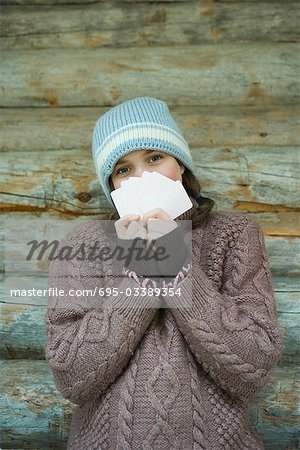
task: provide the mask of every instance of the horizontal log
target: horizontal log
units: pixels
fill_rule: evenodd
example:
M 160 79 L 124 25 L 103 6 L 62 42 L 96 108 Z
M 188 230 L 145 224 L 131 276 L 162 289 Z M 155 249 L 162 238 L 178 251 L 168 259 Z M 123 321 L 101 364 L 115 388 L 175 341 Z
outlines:
M 298 238 L 283 237 L 265 236 L 265 242 L 268 255 L 272 272 L 272 276 L 277 278 L 286 276 L 298 278 L 300 274 L 299 253 L 299 247 L 300 243 Z
M 0 318 L 1 329 L 0 334 L 0 356 L 5 359 L 44 359 L 44 352 L 46 341 L 46 333 L 44 319 L 47 308 L 47 297 L 12 298 L 8 296 L 1 296 L 7 303 L 0 304 L 1 317 Z M 294 364 L 300 361 L 300 343 L 299 322 L 300 318 L 299 301 L 300 296 L 299 292 L 275 292 L 275 297 L 277 305 L 279 327 L 282 333 L 283 345 L 284 347 L 280 362 L 282 364 Z M 31 287 L 38 288 L 38 283 L 33 283 Z M 35 305 L 28 304 L 35 302 Z
M 158 0 L 2 0 L 0 4 L 7 5 L 36 5 L 71 4 L 77 4 L 104 3 L 108 1 L 112 3 L 119 3 L 120 1 L 128 3 L 136 3 L 134 4 L 143 3 L 157 3 Z M 226 3 L 230 4 L 239 3 L 251 3 L 262 2 L 262 0 L 211 0 L 215 3 Z M 187 0 L 159 0 L 159 4 L 160 3 L 167 3 L 184 2 Z M 263 0 L 264 3 L 278 3 L 282 2 L 282 0 Z M 287 4 L 295 0 L 284 0 Z M 190 0 L 198 3 L 199 3 L 199 0 Z
M 0 304 L 1 318 L 1 328 L 0 335 L 1 339 L 0 348 L 0 357 L 4 359 L 20 359 L 41 360 L 45 359 L 45 351 L 46 333 L 44 319 L 47 307 L 14 305 L 6 305 Z
M 0 19 L 0 27 L 2 31 L 1 48 L 13 50 L 47 48 L 78 48 L 121 47 L 188 45 L 221 43 L 276 42 L 296 42 L 300 40 L 298 21 L 300 14 L 298 1 L 283 3 L 275 2 L 245 2 L 242 8 L 236 3 L 209 2 L 202 0 L 198 2 L 171 2 L 166 4 L 156 3 L 139 3 L 109 2 L 74 5 L 56 5 L 40 7 L 34 5 L 2 7 L 2 13 Z
M 277 211 L 282 212 L 296 212 L 299 204 L 297 195 L 298 177 L 297 171 L 299 150 L 295 147 L 285 148 L 277 147 L 266 150 L 262 148 L 230 148 L 192 148 L 191 152 L 195 163 L 195 174 L 201 183 L 203 195 L 214 199 L 219 209 L 234 209 L 259 212 Z M 50 210 L 69 213 L 75 215 L 98 214 L 110 208 L 96 177 L 91 151 L 76 150 L 72 151 L 55 150 L 50 152 L 42 151 L 38 153 L 16 152 L 6 152 L 2 154 L 2 184 L 0 198 L 0 210 L 5 211 L 35 211 L 46 212 Z M 283 169 L 283 153 L 284 155 L 284 172 Z
M 299 236 L 299 212 L 288 212 L 276 213 L 272 212 L 273 207 L 271 207 L 269 212 L 256 213 L 254 209 L 259 210 L 259 205 L 253 205 L 253 208 L 248 208 L 247 214 L 253 217 L 254 220 L 258 221 L 261 225 L 263 229 L 265 236 L 283 236 L 288 237 L 295 236 Z M 242 202 L 238 205 L 234 208 L 238 211 L 241 207 L 242 212 L 244 206 Z
M 170 107 L 171 112 L 191 147 L 240 147 L 244 146 L 261 148 L 298 146 L 300 132 L 299 105 L 282 105 L 278 107 L 272 105 L 240 107 L 229 107 L 225 106 L 207 107 L 202 105 L 194 106 L 182 106 Z M 91 151 L 92 132 L 98 118 L 102 116 L 109 108 L 105 107 L 97 108 L 93 107 L 81 108 L 4 108 L 0 116 L 0 127 L 1 137 L 0 148 L 1 152 L 10 151 L 24 151 L 28 152 L 58 150 L 79 150 L 87 153 Z
M 238 212 L 247 214 L 262 225 L 265 237 L 273 236 L 276 237 L 299 237 L 299 213 L 282 209 L 280 213 L 280 208 L 270 207 L 268 212 L 263 211 L 265 205 L 257 205 L 257 210 L 259 211 L 259 206 L 262 206 L 262 212 L 258 212 L 253 208 L 248 207 L 235 208 Z M 102 208 L 102 213 L 97 215 L 73 216 L 72 214 L 56 213 L 54 210 L 42 213 L 38 210 L 34 211 L 2 212 L 0 219 L 0 227 L 4 230 L 6 226 L 5 224 L 11 221 L 19 221 L 19 223 L 28 223 L 29 220 L 42 220 L 46 223 L 54 221 L 70 221 L 89 220 L 92 218 L 101 220 L 104 217 L 105 209 Z M 4 254 L 4 233 L 0 234 L 0 261 Z M 222 209 L 219 203 L 218 210 Z M 1 273 L 1 262 L 0 264 L 0 275 Z
M 75 406 L 63 398 L 60 393 L 56 390 L 51 372 L 46 361 L 33 361 L 21 360 L 17 361 L 7 361 L 3 364 L 0 418 L 2 425 L 1 448 L 29 448 L 58 449 L 65 448 L 70 426 L 71 417 Z M 297 400 L 297 392 L 294 388 L 299 380 L 299 373 L 296 366 L 290 367 L 276 367 L 270 377 L 268 384 L 260 391 L 250 409 L 250 424 L 257 429 L 266 449 L 278 450 L 287 449 L 296 449 L 297 434 L 299 417 L 296 406 Z
M 234 106 L 298 104 L 300 95 L 300 86 L 299 71 L 296 63 L 299 49 L 297 43 L 258 44 L 232 44 L 171 47 L 144 47 L 120 49 L 101 48 L 97 49 L 58 49 L 54 52 L 50 49 L 20 50 L 13 51 L 5 50 L 0 55 L 2 60 L 1 107 L 61 106 L 98 106 L 113 105 L 129 98 L 142 95 L 148 95 L 165 99 L 170 106 L 181 105 L 189 106 L 201 104 L 209 106 L 236 105 Z
M 292 277 L 284 276 L 279 276 L 273 275 L 272 278 L 272 283 L 277 296 L 277 302 L 278 307 L 280 307 L 280 303 L 278 303 L 278 301 L 280 298 L 280 293 L 291 292 L 289 293 L 299 292 L 300 290 L 300 278 L 297 276 Z M 290 312 L 294 312 L 295 311 L 289 310 Z
M 295 450 L 299 448 L 299 411 L 297 404 L 299 395 L 300 367 L 296 366 L 289 375 L 289 368 L 282 367 L 277 367 L 273 373 L 269 382 L 260 392 L 257 396 L 257 400 L 251 409 L 251 423 L 262 438 L 266 448 L 272 450 L 282 450 L 284 449 Z M 289 415 L 288 424 L 285 419 L 285 414 Z M 287 443 L 286 435 L 290 436 Z
M 0 418 L 2 431 L 0 441 L 0 447 L 4 449 L 45 449 L 61 450 L 66 448 L 67 435 L 69 431 L 69 426 L 74 406 L 60 395 L 55 388 L 53 378 L 46 361 L 23 361 L 17 361 L 1 362 L 1 375 L 2 380 Z M 15 381 L 7 379 L 13 375 Z
M 120 1 L 128 3 L 144 3 L 147 1 L 147 3 L 157 3 L 157 0 L 6 0 L 2 0 L 1 4 L 6 5 L 51 5 L 62 4 L 60 5 L 67 4 L 80 4 L 103 3 L 107 3 L 108 1 L 112 3 L 119 3 Z M 187 0 L 158 0 L 162 3 L 177 2 L 182 2 Z M 217 0 L 216 1 L 227 2 L 246 1 L 250 1 L 248 0 Z M 260 0 L 249 0 L 251 1 L 258 1 Z M 198 0 L 191 0 L 194 1 L 200 1 Z M 271 0 L 265 0 L 268 1 L 273 1 Z
M 107 3 L 107 1 L 114 3 L 119 3 L 121 0 L 2 0 L 0 4 L 7 5 L 66 5 L 70 4 L 74 5 L 79 4 L 100 3 Z M 261 4 L 262 0 L 211 0 L 211 2 L 208 1 L 207 3 L 256 3 L 256 2 Z M 122 0 L 123 3 L 136 3 L 134 4 L 143 3 L 157 3 L 157 0 Z M 171 3 L 184 2 L 187 0 L 160 0 L 160 3 Z M 282 2 L 282 0 L 263 0 L 264 3 L 278 3 Z M 289 3 L 295 0 L 286 0 L 285 3 Z M 190 0 L 196 3 L 199 3 L 199 0 Z

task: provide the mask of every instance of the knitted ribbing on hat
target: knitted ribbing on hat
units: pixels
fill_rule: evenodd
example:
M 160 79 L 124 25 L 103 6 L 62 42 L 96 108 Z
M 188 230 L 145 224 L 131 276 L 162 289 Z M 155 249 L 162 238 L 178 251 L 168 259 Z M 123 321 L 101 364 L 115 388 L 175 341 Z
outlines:
M 180 129 L 171 115 L 166 103 L 161 100 L 149 97 L 139 97 L 135 99 L 126 101 L 110 109 L 102 116 L 98 120 L 93 131 L 92 146 L 93 158 L 96 170 L 97 176 L 107 199 L 113 205 L 110 193 L 109 178 L 113 171 L 117 161 L 126 154 L 133 151 L 141 149 L 145 149 L 162 151 L 173 156 L 179 160 L 189 169 L 193 172 L 194 166 L 189 147 Z

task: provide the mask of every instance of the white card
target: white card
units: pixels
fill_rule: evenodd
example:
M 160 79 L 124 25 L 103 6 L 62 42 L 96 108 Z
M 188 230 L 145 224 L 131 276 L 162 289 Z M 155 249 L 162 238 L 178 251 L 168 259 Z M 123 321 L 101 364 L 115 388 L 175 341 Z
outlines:
M 160 208 L 170 215 L 173 220 L 184 212 L 190 209 L 193 205 L 182 184 L 179 180 L 176 181 L 170 180 L 170 184 L 166 183 L 164 179 L 161 183 L 156 180 L 151 189 L 151 194 L 144 197 L 141 208 L 143 211 L 145 213 L 155 208 Z
M 122 217 L 128 214 L 127 211 L 128 211 L 126 201 L 126 193 L 124 189 L 123 188 L 119 188 L 111 192 L 111 197 L 114 203 L 120 217 Z
M 144 183 L 141 181 L 140 189 L 138 193 L 137 198 L 138 203 L 142 205 L 142 209 L 146 212 L 159 206 L 158 205 L 158 199 L 163 192 L 167 192 L 171 191 L 174 185 L 175 181 L 158 173 L 153 172 L 150 177 L 146 177 Z
M 144 214 L 136 201 L 136 193 L 138 192 L 140 183 L 141 181 L 141 177 L 130 177 L 129 179 L 121 182 L 121 187 L 111 192 L 111 196 L 120 217 L 130 214 L 137 214 L 141 216 Z
M 192 207 L 193 205 L 189 197 L 182 184 L 179 180 L 175 181 L 157 172 L 150 172 L 144 171 L 141 177 L 131 177 L 127 180 L 121 181 L 121 187 L 111 192 L 111 196 L 120 217 L 130 214 L 138 214 L 142 217 L 147 212 L 155 208 L 160 208 L 170 215 L 171 218 L 174 219 Z
M 135 214 L 140 214 L 141 212 L 136 201 L 136 194 L 139 190 L 141 179 L 140 177 L 130 177 L 129 179 L 122 182 L 121 181 L 121 186 L 124 190 L 124 197 L 125 195 L 124 201 L 126 205 L 126 210 L 131 211 Z

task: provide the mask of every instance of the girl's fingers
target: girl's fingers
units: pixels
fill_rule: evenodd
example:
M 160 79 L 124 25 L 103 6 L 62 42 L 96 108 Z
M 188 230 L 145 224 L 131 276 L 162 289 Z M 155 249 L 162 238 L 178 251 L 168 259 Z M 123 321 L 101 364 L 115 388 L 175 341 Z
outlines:
M 129 240 L 130 239 L 139 231 L 141 227 L 140 226 L 136 221 L 131 221 L 129 225 L 126 230 L 126 236 Z
M 142 220 L 141 220 L 139 215 L 135 214 L 130 214 L 123 217 L 117 220 L 114 224 L 118 237 L 122 239 L 131 239 L 135 237 L 141 237 L 146 238 L 146 228 L 142 228 L 147 224 Z
M 124 216 L 120 219 L 118 219 L 126 222 L 126 224 L 127 224 L 134 220 L 136 221 L 139 220 L 140 216 L 137 214 L 129 214 Z
M 116 231 L 120 230 L 125 230 L 130 222 L 136 220 L 138 220 L 140 216 L 136 214 L 131 214 L 129 215 L 123 216 L 123 217 L 119 219 L 114 223 Z
M 172 220 L 172 218 L 164 211 L 160 208 L 156 208 L 154 209 L 153 209 L 144 214 L 144 215 L 142 218 L 143 221 L 147 221 L 150 218 L 157 219 Z

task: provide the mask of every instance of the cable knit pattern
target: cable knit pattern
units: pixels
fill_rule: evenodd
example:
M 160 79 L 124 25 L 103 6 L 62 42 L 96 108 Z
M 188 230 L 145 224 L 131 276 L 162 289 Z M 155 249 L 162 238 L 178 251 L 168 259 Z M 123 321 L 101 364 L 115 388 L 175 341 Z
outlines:
M 159 364 L 153 371 L 146 384 L 146 392 L 156 413 L 156 422 L 150 431 L 143 444 L 143 450 L 152 450 L 154 441 L 161 434 L 168 439 L 171 448 L 180 450 L 181 448 L 180 442 L 169 423 L 168 420 L 168 413 L 172 406 L 179 392 L 180 386 L 179 380 L 175 370 L 172 367 L 168 360 L 171 344 L 174 332 L 174 327 L 168 319 L 166 319 L 165 326 L 168 332 L 164 342 L 161 337 L 159 328 L 155 328 L 155 342 L 159 357 Z M 170 383 L 170 387 L 169 392 L 160 392 L 157 389 L 157 382 L 160 377 L 166 377 Z
M 52 261 L 49 272 L 49 287 L 67 290 L 91 289 L 95 295 L 70 295 L 49 297 L 49 306 L 45 318 L 47 333 L 46 357 L 53 373 L 56 386 L 63 396 L 77 405 L 71 423 L 67 449 L 78 450 L 89 449 L 198 450 L 262 450 L 263 446 L 256 432 L 249 426 L 248 408 L 254 397 L 266 383 L 281 354 L 282 345 L 277 323 L 277 315 L 269 263 L 262 230 L 259 224 L 246 215 L 233 212 L 217 211 L 212 214 L 204 226 L 191 232 L 192 248 L 192 260 L 167 284 L 181 291 L 181 296 L 155 296 L 141 293 L 141 287 L 154 287 L 153 280 L 124 268 L 122 262 L 112 259 Z M 66 246 L 90 245 L 98 240 L 102 247 L 107 246 L 107 237 L 96 219 L 79 225 L 60 242 L 59 251 Z M 117 295 L 100 295 L 96 287 L 117 287 Z M 192 208 L 178 218 L 184 220 L 191 219 Z M 138 295 L 126 295 L 127 290 L 137 288 Z
M 226 402 L 224 398 L 220 398 L 219 391 L 215 386 L 208 387 L 209 396 L 212 412 L 215 416 L 215 419 L 217 426 L 216 430 L 218 434 L 218 439 L 223 449 L 229 450 L 233 448 L 247 448 L 243 443 L 238 430 L 243 426 L 243 408 L 236 401 L 236 405 L 227 395 Z M 226 397 L 225 393 L 224 397 Z
M 210 274 L 215 285 L 208 280 L 202 270 L 198 267 L 193 271 L 197 276 L 193 275 L 186 277 L 192 279 L 194 291 L 198 292 L 197 301 L 195 297 L 190 299 L 186 290 L 185 300 L 190 309 L 179 308 L 172 311 L 181 330 L 192 348 L 198 360 L 212 376 L 216 382 L 233 395 L 237 395 L 245 399 L 254 395 L 266 381 L 270 371 L 274 366 L 280 354 L 281 336 L 274 321 L 275 313 L 274 298 L 272 304 L 268 306 L 270 296 L 258 295 L 258 292 L 273 292 L 270 283 L 270 278 L 266 273 L 266 267 L 263 263 L 263 254 L 264 250 L 259 239 L 260 226 L 249 219 L 247 223 L 239 234 L 235 235 L 235 246 L 229 244 L 229 250 L 224 270 L 225 275 L 222 288 L 223 296 L 214 287 L 220 283 L 220 278 L 218 271 L 213 272 L 211 263 Z M 259 291 L 253 280 L 260 277 Z M 272 315 L 268 314 L 271 306 Z M 246 299 L 242 296 L 246 291 Z M 217 262 L 213 267 L 218 268 Z M 184 281 L 181 285 L 184 290 Z
M 128 450 L 132 448 L 133 408 L 133 401 L 137 370 L 140 355 L 140 351 L 138 348 L 135 354 L 126 373 L 124 387 L 121 393 L 119 404 L 118 426 L 117 445 L 117 450 Z
M 76 429 L 74 431 L 71 425 L 69 445 L 73 450 L 81 450 L 85 448 L 93 450 L 98 449 L 109 450 L 109 416 L 111 392 L 109 388 L 105 394 L 102 396 L 101 407 L 97 412 L 96 404 L 91 402 L 87 403 L 82 409 L 80 419 L 76 425 Z M 77 437 L 72 442 L 72 436 L 77 435 Z
M 186 351 L 188 358 L 190 374 L 191 374 L 191 391 L 192 395 L 193 417 L 193 435 L 194 441 L 193 450 L 206 450 L 205 435 L 205 424 L 204 413 L 202 405 L 201 393 L 201 389 L 199 385 L 199 381 L 195 361 L 188 348 L 187 347 Z

